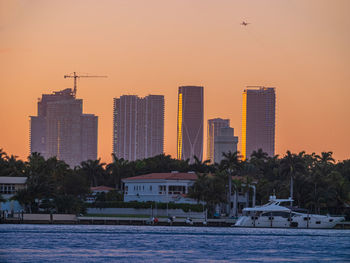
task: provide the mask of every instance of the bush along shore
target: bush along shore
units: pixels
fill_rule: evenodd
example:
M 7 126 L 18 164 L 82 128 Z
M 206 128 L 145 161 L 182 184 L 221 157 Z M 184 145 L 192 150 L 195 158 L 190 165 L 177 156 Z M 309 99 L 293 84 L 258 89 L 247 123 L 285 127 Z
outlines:
M 167 203 L 151 202 L 150 201 L 146 202 L 140 202 L 134 201 L 130 202 L 116 201 L 96 201 L 96 202 L 89 204 L 87 204 L 87 208 L 123 208 L 146 209 L 180 209 L 186 212 L 192 211 L 193 212 L 203 212 L 205 208 L 205 206 L 201 204 L 195 204 L 175 203 L 171 202 Z
M 168 155 L 159 155 L 148 159 L 133 161 L 124 160 L 112 155 L 113 161 L 107 164 L 97 160 L 88 160 L 73 168 L 69 167 L 65 162 L 54 157 L 45 160 L 39 153 L 32 153 L 26 161 L 19 160 L 16 156 L 9 156 L 0 148 L 0 176 L 22 176 L 27 177 L 26 188 L 18 191 L 12 199 L 18 201 L 24 208 L 26 213 L 50 212 L 72 214 L 84 214 L 87 207 L 150 207 L 151 203 L 124 203 L 121 179 L 144 174 L 177 171 L 182 172 L 195 171 L 199 177 L 189 192 L 189 197 L 206 204 L 209 216 L 213 215 L 216 206 L 227 202 L 228 186 L 228 181 L 231 175 L 240 176 L 242 180 L 232 180 L 232 190 L 249 191 L 245 186 L 252 183 L 256 184 L 256 205 L 265 204 L 274 191 L 279 198 L 286 198 L 290 196 L 292 182 L 294 205 L 307 209 L 310 213 L 333 214 L 345 214 L 349 221 L 350 193 L 350 160 L 346 160 L 335 162 L 332 156 L 332 152 L 324 152 L 320 154 L 294 153 L 287 151 L 285 155 L 269 157 L 261 150 L 256 151 L 246 160 L 242 160 L 238 152 L 225 154 L 222 162 L 218 164 L 211 164 L 207 161 L 201 161 L 196 158 L 194 163 L 190 164 L 188 160 L 177 160 Z M 92 204 L 88 204 L 84 201 L 90 193 L 90 188 L 99 185 L 111 186 L 117 190 L 111 193 L 101 196 Z M 173 208 L 190 209 L 194 211 L 203 211 L 203 205 L 169 204 Z M 165 204 L 157 204 L 160 210 Z M 6 201 L 0 194 L 0 201 Z

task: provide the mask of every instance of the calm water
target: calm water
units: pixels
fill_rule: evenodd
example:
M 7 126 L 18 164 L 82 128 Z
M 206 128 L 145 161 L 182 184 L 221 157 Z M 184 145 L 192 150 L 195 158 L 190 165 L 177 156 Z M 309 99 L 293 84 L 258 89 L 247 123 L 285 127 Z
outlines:
M 212 262 L 216 261 L 225 262 L 258 262 L 262 261 L 271 262 L 313 262 L 317 261 L 340 262 L 350 261 L 350 230 L 344 230 L 251 229 L 225 228 L 166 227 L 150 226 L 107 226 L 63 225 L 0 225 L 0 262 L 107 262 L 111 261 L 134 262 Z

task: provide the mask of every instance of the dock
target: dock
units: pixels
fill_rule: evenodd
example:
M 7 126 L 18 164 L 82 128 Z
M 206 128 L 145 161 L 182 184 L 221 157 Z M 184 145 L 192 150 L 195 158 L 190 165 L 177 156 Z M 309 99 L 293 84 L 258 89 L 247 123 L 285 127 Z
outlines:
M 223 227 L 227 227 L 231 226 L 235 223 L 235 219 L 209 219 L 206 221 L 203 219 L 192 219 L 191 222 L 186 222 L 186 218 L 176 218 L 171 222 L 169 222 L 168 218 L 157 218 L 158 220 L 157 222 L 153 222 L 150 218 L 123 217 L 77 217 L 78 224 L 92 224 L 115 225 L 157 225 L 170 226 L 168 225 L 177 226 L 189 226 L 187 225 L 196 226 L 204 226 Z
M 77 216 L 73 214 L 18 214 L 14 216 L 6 218 L 0 218 L 0 223 L 7 224 L 68 224 L 91 225 L 148 225 L 171 226 L 191 226 L 202 227 L 206 226 L 211 227 L 232 227 L 235 223 L 236 219 L 231 218 L 209 219 L 194 218 L 189 221 L 184 218 L 176 218 L 171 221 L 167 218 L 163 217 L 157 218 L 156 222 L 149 218 L 143 217 L 111 217 L 89 216 Z M 341 222 L 336 225 L 335 229 L 350 229 L 350 221 L 345 222 Z
M 159 217 L 156 222 L 151 220 L 151 218 L 143 217 L 112 217 L 90 216 L 77 216 L 73 214 L 15 214 L 13 217 L 1 218 L 0 223 L 9 224 L 70 224 L 93 225 L 160 225 L 167 226 L 171 225 L 176 226 L 203 226 L 226 227 L 232 226 L 235 222 L 235 219 L 209 219 L 207 220 L 198 218 L 194 218 L 189 221 L 184 218 L 176 218 L 171 221 L 167 218 L 163 217 Z

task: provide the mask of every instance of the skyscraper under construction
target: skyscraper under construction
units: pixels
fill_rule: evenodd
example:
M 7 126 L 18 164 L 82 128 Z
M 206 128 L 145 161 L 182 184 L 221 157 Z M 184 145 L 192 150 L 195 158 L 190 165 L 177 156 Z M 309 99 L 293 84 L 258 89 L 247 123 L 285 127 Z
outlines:
M 76 99 L 71 89 L 66 89 L 52 94 L 43 94 L 41 99 L 38 102 L 38 111 L 37 116 L 30 116 L 30 153 L 36 152 L 40 153 L 43 157 L 48 158 L 55 156 L 59 159 L 64 161 L 72 167 L 80 164 L 81 162 L 89 159 L 94 160 L 97 158 L 97 143 L 98 117 L 92 114 L 82 114 L 83 102 L 81 99 Z

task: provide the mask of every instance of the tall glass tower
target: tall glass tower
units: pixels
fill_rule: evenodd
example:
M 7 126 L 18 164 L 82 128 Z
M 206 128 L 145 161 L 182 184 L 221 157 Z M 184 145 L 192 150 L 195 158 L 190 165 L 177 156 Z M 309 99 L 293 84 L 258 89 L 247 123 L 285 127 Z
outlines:
M 118 158 L 122 158 L 126 160 L 132 161 L 140 159 L 149 158 L 164 153 L 164 95 L 149 95 L 143 98 L 141 98 L 135 95 L 124 95 L 119 98 L 114 98 L 113 123 L 113 151 Z
M 177 158 L 184 160 L 189 159 L 191 164 L 194 162 L 194 156 L 196 156 L 201 162 L 203 157 L 203 87 L 199 86 L 180 86 L 178 92 L 178 108 L 177 131 Z
M 249 86 L 243 91 L 242 118 L 242 135 L 241 142 L 242 140 L 241 152 L 243 156 L 243 159 L 249 158 L 251 154 L 259 149 L 261 149 L 270 156 L 274 156 L 275 152 L 275 105 L 276 101 L 275 94 L 275 88 L 269 87 L 253 86 Z

